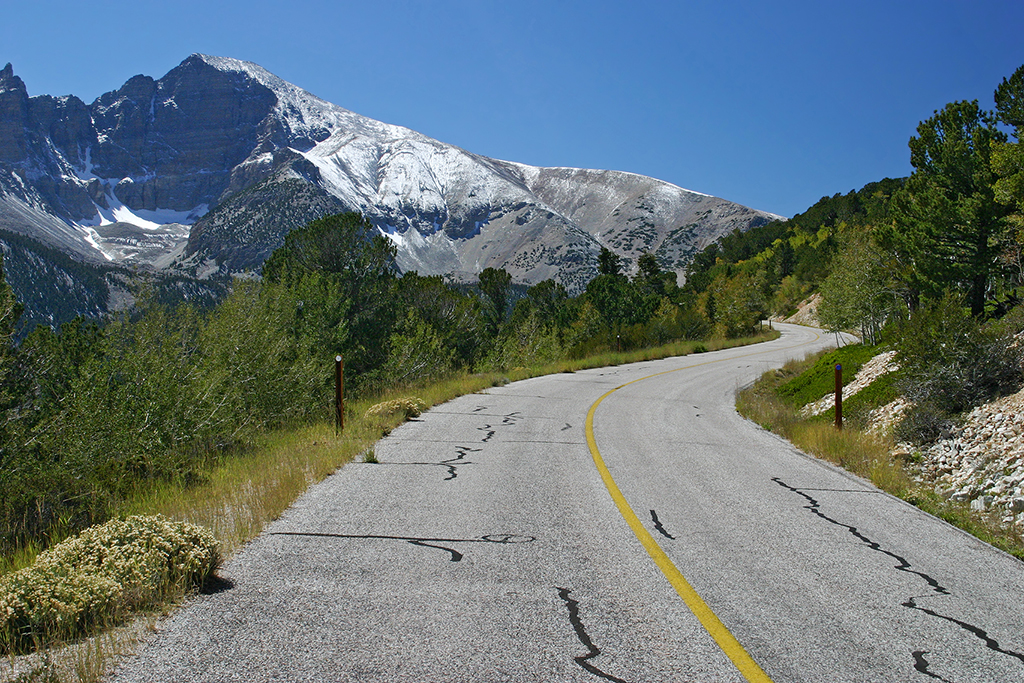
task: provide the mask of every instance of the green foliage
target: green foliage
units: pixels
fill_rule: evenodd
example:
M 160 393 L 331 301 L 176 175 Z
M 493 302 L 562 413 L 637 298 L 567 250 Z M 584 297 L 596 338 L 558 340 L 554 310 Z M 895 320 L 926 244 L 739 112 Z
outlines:
M 571 319 L 572 307 L 567 291 L 562 285 L 548 279 L 537 284 L 527 290 L 527 297 L 516 304 L 525 303 L 538 316 L 541 323 L 545 325 L 553 325 L 559 327 L 564 327 L 568 325 Z
M 70 320 L 81 315 L 97 317 L 109 306 L 109 288 L 106 277 L 118 270 L 110 266 L 101 266 L 78 261 L 63 252 L 45 245 L 27 236 L 0 229 L 0 243 L 3 247 L 7 283 L 24 298 L 20 302 L 24 307 L 15 336 L 19 339 L 40 324 L 49 325 Z
M 389 342 L 390 354 L 379 372 L 379 382 L 382 387 L 400 387 L 443 377 L 451 373 L 455 366 L 455 354 L 453 349 L 445 345 L 443 340 L 432 325 L 421 318 L 416 309 L 408 310 L 407 316 L 397 327 Z
M 818 318 L 822 325 L 830 330 L 859 329 L 862 337 L 869 345 L 878 344 L 880 331 L 886 322 L 902 313 L 902 300 L 897 296 L 898 286 L 891 277 L 892 265 L 886 254 L 875 245 L 865 233 L 852 236 L 834 261 L 832 271 L 820 286 L 821 302 L 818 308 Z
M 709 311 L 713 309 L 714 319 L 708 321 L 713 323 L 716 336 L 727 338 L 733 338 L 750 334 L 767 313 L 767 303 L 763 293 L 763 272 L 754 272 L 742 271 L 729 278 L 717 277 L 707 292 L 707 299 L 713 306 L 706 304 L 704 310 Z
M 205 460 L 245 442 L 267 427 L 308 418 L 327 404 L 325 363 L 305 352 L 294 335 L 296 302 L 278 287 L 241 282 L 224 302 L 205 317 L 185 305 L 172 310 L 155 304 L 144 306 L 136 319 L 115 319 L 102 330 L 93 324 L 77 321 L 64 325 L 59 336 L 42 327 L 27 338 L 19 351 L 24 370 L 20 405 L 8 412 L 3 438 L 0 508 L 4 546 L 35 537 L 54 527 L 73 529 L 104 520 L 111 505 L 145 481 L 199 478 Z
M 812 289 L 817 287 L 830 273 L 834 256 L 846 240 L 846 236 L 864 231 L 868 226 L 889 219 L 889 197 L 903 184 L 902 180 L 885 179 L 844 195 L 823 198 L 805 212 L 785 221 L 777 221 L 743 232 L 735 231 L 698 253 L 688 267 L 683 293 L 695 297 L 743 272 L 754 278 L 766 302 L 765 309 L 778 314 L 787 314 Z M 708 320 L 716 323 L 718 300 L 704 298 Z
M 1019 131 L 1024 128 L 1024 64 L 1008 78 L 1004 78 L 994 93 L 994 99 L 998 116 L 1002 122 L 1018 130 L 1018 139 L 1020 138 Z
M 898 265 L 897 275 L 914 293 L 933 299 L 941 297 L 946 288 L 954 288 L 966 295 L 973 315 L 981 316 L 996 280 L 1002 273 L 999 243 L 1004 237 L 1003 221 L 1009 210 L 995 200 L 995 173 L 992 166 L 992 146 L 1005 141 L 1005 135 L 997 129 L 993 117 L 979 108 L 977 101 L 952 103 L 918 126 L 918 135 L 910 139 L 911 161 L 915 171 L 894 199 L 893 221 L 878 227 L 880 245 L 892 252 Z
M 843 403 L 843 415 L 844 425 L 851 424 L 862 429 L 867 427 L 869 415 L 871 411 L 888 404 L 897 399 L 901 394 L 899 387 L 901 383 L 901 374 L 897 371 L 884 374 L 877 378 L 869 385 L 851 396 L 844 396 Z M 835 419 L 835 410 L 834 406 L 811 419 L 833 424 Z M 844 384 L 846 383 L 844 371 Z
M 509 309 L 512 280 L 511 275 L 503 269 L 489 268 L 483 270 L 479 276 L 479 288 L 483 297 L 483 307 L 486 330 L 491 337 L 498 336 L 507 318 Z
M 12 346 L 18 323 L 23 310 L 22 306 L 16 299 L 12 289 L 6 282 L 2 252 L 0 252 L 0 409 L 7 410 L 21 393 L 17 388 L 18 380 L 15 364 L 15 354 Z
M 397 316 L 395 246 L 358 213 L 346 213 L 321 218 L 289 233 L 283 246 L 272 254 L 264 265 L 263 275 L 270 283 L 282 286 L 296 297 L 302 310 L 295 330 L 310 352 L 330 356 L 340 353 L 344 356 L 346 365 L 356 378 L 368 375 L 384 362 L 388 354 L 388 341 Z M 354 392 L 360 389 L 358 380 L 350 387 Z
M 900 328 L 895 347 L 903 379 L 901 391 L 914 405 L 896 431 L 900 438 L 916 443 L 925 443 L 935 439 L 950 426 L 957 414 L 983 402 L 1019 389 L 1023 380 L 1021 351 L 1013 341 L 1012 332 L 999 324 L 983 325 L 966 310 L 962 298 L 948 294 L 937 302 L 930 302 L 914 313 Z
M 496 370 L 542 365 L 562 359 L 565 355 L 557 329 L 544 323 L 538 314 L 531 312 L 526 318 L 499 339 L 491 354 L 484 364 L 485 368 Z
M 595 277 L 587 286 L 584 296 L 599 312 L 608 327 L 613 328 L 638 324 L 647 321 L 658 303 L 657 297 L 647 295 L 623 275 L 602 274 Z
M 835 365 L 842 365 L 842 381 L 844 386 L 852 380 L 861 366 L 880 351 L 877 347 L 854 343 L 821 355 L 810 368 L 782 384 L 778 387 L 778 394 L 793 406 L 798 408 L 817 400 L 835 391 Z
M 415 310 L 420 319 L 430 324 L 445 348 L 451 349 L 454 355 L 452 361 L 456 367 L 466 367 L 472 365 L 484 340 L 484 326 L 480 300 L 476 297 L 467 295 L 455 288 L 445 284 L 441 276 L 420 276 L 414 272 L 404 273 L 399 281 L 396 294 L 399 310 Z
M 995 92 L 996 109 L 1000 120 L 1005 124 L 1014 128 L 1015 141 L 995 145 L 992 154 L 992 166 L 998 177 L 994 185 L 995 199 L 1010 210 L 1007 220 L 1013 236 L 1006 240 L 1002 257 L 1013 269 L 1014 282 L 1019 283 L 1024 282 L 1024 66 L 1020 66 L 1009 79 L 1004 79 Z
M 613 276 L 617 276 L 621 275 L 621 260 L 619 256 L 602 245 L 598 258 L 598 271 L 599 275 Z

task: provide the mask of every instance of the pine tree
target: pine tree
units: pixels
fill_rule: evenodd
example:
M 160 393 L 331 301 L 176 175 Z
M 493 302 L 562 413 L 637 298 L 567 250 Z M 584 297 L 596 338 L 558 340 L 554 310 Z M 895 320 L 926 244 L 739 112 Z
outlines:
M 1007 207 L 996 201 L 993 187 L 996 179 L 991 160 L 993 145 L 1004 142 L 1006 136 L 997 129 L 994 118 L 978 106 L 978 102 L 959 101 L 948 105 L 918 126 L 918 135 L 910 139 L 911 161 L 915 171 L 894 198 L 893 220 L 876 232 L 881 244 L 895 254 L 901 265 L 901 275 L 918 295 L 936 298 L 947 288 L 965 293 L 973 315 L 981 316 L 995 279 L 1000 270 L 999 255 Z

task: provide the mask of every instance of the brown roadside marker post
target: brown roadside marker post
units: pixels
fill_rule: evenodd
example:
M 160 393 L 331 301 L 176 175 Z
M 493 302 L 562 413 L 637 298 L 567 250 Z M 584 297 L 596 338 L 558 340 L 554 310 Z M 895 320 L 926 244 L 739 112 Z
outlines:
M 835 425 L 838 430 L 842 430 L 842 369 L 840 364 L 835 365 Z
M 341 433 L 344 427 L 343 402 L 343 359 L 340 354 L 335 357 L 335 377 L 336 381 L 335 404 L 335 410 L 336 432 Z

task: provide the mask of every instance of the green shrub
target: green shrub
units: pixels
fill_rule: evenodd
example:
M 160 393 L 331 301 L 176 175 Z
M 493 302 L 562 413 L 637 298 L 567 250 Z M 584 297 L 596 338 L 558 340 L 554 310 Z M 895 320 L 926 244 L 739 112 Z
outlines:
M 119 618 L 129 611 L 152 604 L 176 591 L 200 585 L 219 564 L 217 544 L 210 532 L 198 526 L 182 522 L 172 522 L 162 517 L 135 516 L 92 527 L 40 554 L 34 565 L 0 578 L 0 648 L 17 653 L 50 641 L 75 637 Z
M 900 381 L 899 370 L 882 375 L 874 380 L 871 384 L 855 394 L 843 400 L 843 416 L 845 422 L 851 422 L 862 429 L 867 427 L 868 417 L 871 411 L 892 402 L 899 396 L 898 385 Z M 833 407 L 811 419 L 833 423 L 835 416 L 835 409 Z
M 914 404 L 896 429 L 897 438 L 917 444 L 931 442 L 950 429 L 959 413 L 989 400 L 1019 390 L 1022 380 L 1021 350 L 1013 341 L 1013 326 L 998 323 L 982 324 L 971 315 L 958 297 L 948 295 L 941 300 L 922 307 L 901 328 L 895 346 L 903 380 L 900 385 L 903 394 Z

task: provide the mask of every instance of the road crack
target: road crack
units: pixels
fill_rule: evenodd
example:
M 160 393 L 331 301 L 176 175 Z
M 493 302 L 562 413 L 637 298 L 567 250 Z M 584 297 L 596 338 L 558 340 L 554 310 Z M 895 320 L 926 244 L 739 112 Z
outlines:
M 790 485 L 775 476 L 772 481 L 804 498 L 809 503 L 803 507 L 825 521 L 846 530 L 868 548 L 884 555 L 896 561 L 893 569 L 920 577 L 932 591 L 929 595 L 911 597 L 900 605 L 948 622 L 955 625 L 983 642 L 989 650 L 1014 658 L 1024 663 L 1024 654 L 1004 648 L 982 628 L 964 621 L 943 614 L 918 604 L 917 600 L 938 595 L 951 596 L 951 592 L 937 580 L 924 572 L 913 569 L 911 563 L 905 558 L 883 547 L 878 543 L 859 531 L 857 527 L 841 522 L 827 515 L 820 510 L 820 502 L 804 491 Z M 929 669 L 929 662 L 923 657 L 929 651 L 917 650 L 912 653 L 915 669 L 921 673 L 940 680 L 946 680 Z
M 402 536 L 364 534 L 360 535 L 354 534 L 321 533 L 313 532 L 271 532 L 267 535 L 310 537 L 370 540 L 393 540 L 406 542 L 412 545 L 436 549 L 450 553 L 450 562 L 459 562 L 464 558 L 464 554 L 453 548 L 437 544 L 480 543 L 507 544 L 532 543 L 536 537 L 513 534 L 490 534 L 477 538 L 464 539 L 448 538 L 433 538 Z
M 482 440 L 483 443 L 487 443 L 494 437 L 497 432 L 496 427 L 510 426 L 522 418 L 522 415 L 517 411 L 504 416 L 500 425 L 486 424 L 476 429 L 485 433 L 485 435 Z
M 601 678 L 619 683 L 627 683 L 623 680 L 604 672 L 588 661 L 601 655 L 601 651 L 591 640 L 579 615 L 579 602 L 569 596 L 572 590 L 555 586 L 560 597 L 565 603 L 569 613 L 570 622 L 580 642 L 587 650 L 586 654 L 573 657 L 578 665 L 587 671 Z
M 675 537 L 668 533 L 659 519 L 657 515 L 655 510 L 651 509 L 650 513 L 655 526 L 655 529 L 667 538 L 672 540 L 676 540 Z

